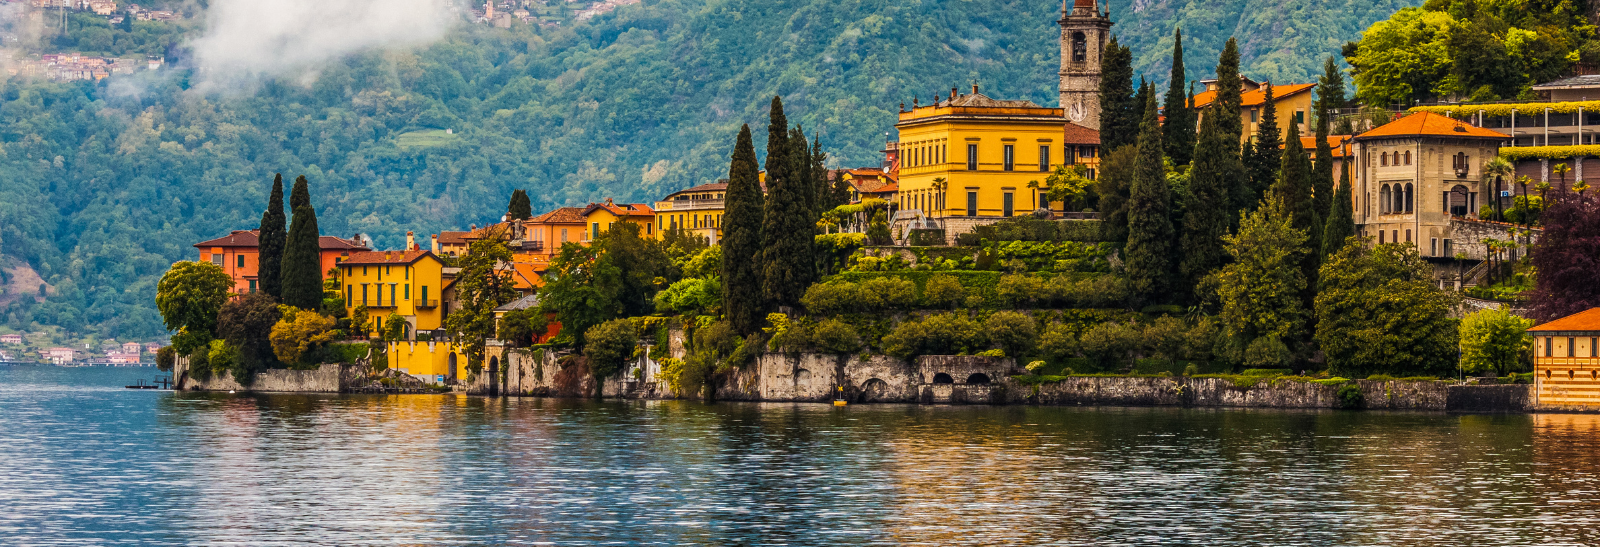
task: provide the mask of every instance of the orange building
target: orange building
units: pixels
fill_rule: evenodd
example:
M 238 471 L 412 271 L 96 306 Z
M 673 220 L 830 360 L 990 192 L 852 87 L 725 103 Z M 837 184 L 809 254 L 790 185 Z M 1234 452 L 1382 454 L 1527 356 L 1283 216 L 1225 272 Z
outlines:
M 1600 307 L 1591 309 L 1530 328 L 1527 332 L 1534 337 L 1535 404 L 1547 406 L 1600 407 L 1600 341 Z
M 1241 136 L 1242 141 L 1248 142 L 1257 134 L 1266 103 L 1266 86 L 1271 86 L 1280 137 L 1287 134 L 1288 124 L 1295 123 L 1301 135 L 1311 134 L 1315 129 L 1308 124 L 1313 121 L 1308 113 L 1312 111 L 1312 94 L 1317 84 L 1286 84 L 1280 85 L 1258 84 L 1246 78 L 1242 80 L 1240 114 L 1243 130 Z M 1193 99 L 1195 108 L 1200 110 L 1200 116 L 1204 115 L 1204 108 L 1216 100 L 1217 92 L 1215 80 L 1206 80 L 1207 90 L 1196 94 Z
M 222 267 L 234 280 L 236 294 L 256 293 L 258 286 L 259 251 L 259 230 L 235 230 L 226 236 L 194 244 L 199 251 L 199 260 L 210 262 Z M 363 242 L 353 239 L 346 239 L 333 236 L 320 236 L 319 241 L 321 252 L 319 270 L 324 276 L 342 260 L 355 252 L 371 250 Z

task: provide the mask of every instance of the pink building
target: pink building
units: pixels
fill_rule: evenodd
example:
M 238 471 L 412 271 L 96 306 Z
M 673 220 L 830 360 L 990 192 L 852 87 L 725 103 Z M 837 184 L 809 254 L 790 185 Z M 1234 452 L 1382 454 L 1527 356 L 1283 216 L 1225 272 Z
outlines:
M 56 348 L 51 348 L 45 351 L 45 356 L 54 364 L 64 364 L 73 362 L 76 351 L 71 348 L 58 347 Z
M 23 337 L 19 334 L 5 334 L 0 336 L 0 343 L 14 345 L 20 345 L 23 341 Z

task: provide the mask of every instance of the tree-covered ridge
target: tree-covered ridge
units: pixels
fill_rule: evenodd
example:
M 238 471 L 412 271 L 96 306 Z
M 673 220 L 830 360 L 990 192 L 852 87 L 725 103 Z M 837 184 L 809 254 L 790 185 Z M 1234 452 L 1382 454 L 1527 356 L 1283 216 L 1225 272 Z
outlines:
M 288 75 L 240 93 L 202 94 L 187 90 L 199 76 L 180 70 L 67 84 L 8 81 L 0 89 L 0 227 L 0 254 L 25 261 L 49 283 L 56 296 L 37 306 L 27 297 L 0 311 L 0 318 L 20 328 L 33 321 L 124 337 L 163 333 L 152 305 L 155 279 L 175 259 L 195 257 L 194 242 L 258 224 L 272 174 L 305 175 L 318 190 L 317 221 L 324 234 L 369 233 L 381 248 L 397 246 L 406 230 L 428 233 L 496 220 L 511 189 L 527 189 L 534 211 L 610 197 L 644 203 L 678 189 L 725 176 L 731 136 L 740 126 L 766 117 L 766 97 L 784 96 L 791 121 L 818 138 L 835 165 L 874 165 L 898 104 L 977 81 L 986 93 L 1052 105 L 1057 102 L 1058 2 L 967 2 L 951 0 L 904 3 L 714 0 L 661 0 L 630 6 L 567 29 L 463 27 L 429 48 L 358 55 L 305 74 Z M 1137 55 L 1133 67 L 1154 82 L 1165 82 L 1173 26 L 1182 17 L 1190 59 L 1211 59 L 1230 32 L 1249 37 L 1243 58 L 1248 76 L 1310 81 L 1323 54 L 1300 56 L 1292 67 L 1278 53 L 1308 47 L 1286 28 L 1349 29 L 1338 44 L 1394 6 L 1313 10 L 1308 2 L 1189 4 L 1178 8 L 1112 3 L 1115 30 Z M 1192 66 L 1189 78 L 1207 77 L 1210 66 Z

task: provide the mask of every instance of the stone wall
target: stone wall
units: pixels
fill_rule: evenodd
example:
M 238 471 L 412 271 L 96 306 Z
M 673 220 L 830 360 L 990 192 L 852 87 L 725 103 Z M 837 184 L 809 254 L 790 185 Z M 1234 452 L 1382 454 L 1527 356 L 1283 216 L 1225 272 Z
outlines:
M 1533 384 L 1511 384 L 1509 385 L 1454 385 L 1448 387 L 1447 409 L 1453 412 L 1523 412 L 1533 409 Z
M 349 387 L 355 385 L 362 375 L 357 365 L 341 364 L 322 364 L 318 370 L 297 370 L 273 369 L 258 373 L 250 387 L 242 386 L 229 374 L 217 374 L 206 380 L 198 380 L 189 374 L 187 359 L 181 359 L 175 364 L 173 374 L 175 390 L 204 391 L 335 393 L 347 391 Z
M 1007 400 L 1012 402 L 1053 405 L 1164 406 L 1295 408 L 1339 408 L 1338 386 L 1286 380 L 1265 380 L 1253 386 L 1239 388 L 1232 380 L 1223 378 L 1150 377 L 1070 377 L 1062 382 L 1040 385 L 1036 390 L 1030 386 L 1018 386 Z M 1446 383 L 1431 381 L 1379 381 L 1357 380 L 1364 397 L 1364 408 L 1394 410 L 1446 410 Z
M 1514 236 L 1511 231 L 1518 227 L 1505 223 L 1455 218 L 1450 221 L 1450 232 L 1452 240 L 1452 252 L 1465 254 L 1469 260 L 1484 260 L 1487 256 L 1487 247 L 1484 242 L 1485 239 L 1509 240 Z M 1543 231 L 1539 229 L 1533 229 L 1529 237 L 1536 243 Z M 1519 242 L 1521 237 L 1517 236 Z

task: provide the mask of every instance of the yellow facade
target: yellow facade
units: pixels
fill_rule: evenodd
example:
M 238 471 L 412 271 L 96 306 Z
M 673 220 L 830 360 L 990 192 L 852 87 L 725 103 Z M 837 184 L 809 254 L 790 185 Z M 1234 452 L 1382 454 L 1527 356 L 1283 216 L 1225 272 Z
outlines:
M 640 204 L 613 204 L 609 199 L 603 204 L 592 204 L 584 211 L 585 227 L 582 242 L 592 241 L 607 231 L 616 223 L 625 220 L 639 225 L 639 236 L 648 239 L 654 239 L 658 233 L 655 227 L 654 211 L 647 206 Z
M 672 229 L 680 229 L 706 238 L 712 243 L 720 242 L 727 184 L 720 182 L 698 186 L 670 194 L 654 204 L 655 212 L 655 224 L 654 231 L 658 232 Z
M 340 265 L 343 277 L 345 305 L 353 323 L 365 324 L 369 333 L 375 333 L 380 322 L 392 314 L 405 318 L 409 326 L 405 339 L 414 339 L 415 331 L 432 331 L 443 327 L 444 311 L 441 300 L 447 281 L 444 275 L 444 263 L 429 251 L 413 250 L 356 253 Z M 366 317 L 356 317 L 356 313 L 364 305 L 366 309 Z
M 932 217 L 999 217 L 1024 215 L 1041 206 L 1038 195 L 1048 187 L 1043 183 L 1052 169 L 1068 158 L 1063 142 L 1064 117 L 1060 108 L 1043 108 L 1026 101 L 997 101 L 977 93 L 900 113 L 898 124 L 899 183 L 896 201 L 902 211 L 915 210 Z M 1039 188 L 1028 187 L 1035 180 Z M 942 187 L 935 179 L 943 179 Z
M 459 379 L 464 371 L 466 358 L 453 344 L 447 341 L 413 341 L 391 342 L 388 347 L 389 366 L 402 372 L 423 378 L 427 381 L 441 383 L 446 380 Z

